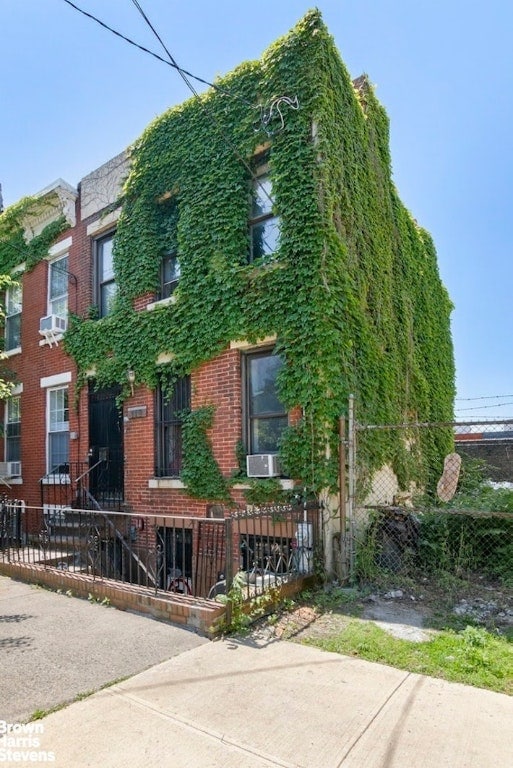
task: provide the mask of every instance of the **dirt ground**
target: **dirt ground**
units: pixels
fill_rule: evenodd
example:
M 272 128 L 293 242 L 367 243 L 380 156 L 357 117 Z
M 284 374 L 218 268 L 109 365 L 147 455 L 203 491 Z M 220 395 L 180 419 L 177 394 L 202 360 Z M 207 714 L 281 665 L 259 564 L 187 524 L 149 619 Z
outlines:
M 461 629 L 468 625 L 482 626 L 490 631 L 513 638 L 513 589 L 478 581 L 455 584 L 430 582 L 426 579 L 419 584 L 406 584 L 400 580 L 383 585 L 368 585 L 358 588 L 346 588 L 332 584 L 296 602 L 290 610 L 286 610 L 260 621 L 254 628 L 254 632 L 267 639 L 277 638 L 301 641 L 310 638 L 327 637 L 341 632 L 354 617 L 372 621 L 393 636 L 417 642 L 429 640 L 437 630 L 444 628 Z

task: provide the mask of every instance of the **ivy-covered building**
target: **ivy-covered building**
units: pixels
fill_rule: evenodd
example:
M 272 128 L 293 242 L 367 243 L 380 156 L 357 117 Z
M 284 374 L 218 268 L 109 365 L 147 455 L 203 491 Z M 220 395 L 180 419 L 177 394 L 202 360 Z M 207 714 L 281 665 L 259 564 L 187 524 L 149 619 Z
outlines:
M 349 393 L 356 395 L 359 419 L 376 425 L 411 420 L 444 422 L 453 419 L 454 371 L 450 326 L 451 304 L 439 277 L 434 243 L 401 203 L 392 180 L 387 117 L 366 77 L 351 81 L 318 11 L 311 11 L 284 37 L 275 42 L 258 61 L 245 62 L 203 94 L 169 110 L 150 125 L 130 150 L 86 177 L 75 191 L 63 182 L 10 208 L 0 218 L 1 272 L 20 270 L 20 285 L 7 288 L 5 341 L 17 388 L 5 407 L 4 460 L 21 463 L 11 492 L 34 505 L 41 501 L 41 483 L 54 486 L 61 469 L 93 465 L 91 494 L 119 501 L 128 513 L 188 514 L 206 516 L 215 508 L 246 504 L 246 499 L 274 499 L 294 486 L 337 499 L 339 419 L 346 412 Z M 417 471 L 427 480 L 432 463 L 447 452 L 446 437 L 422 447 L 424 462 L 405 462 L 408 449 L 383 432 L 364 447 L 369 473 L 389 462 L 405 487 Z

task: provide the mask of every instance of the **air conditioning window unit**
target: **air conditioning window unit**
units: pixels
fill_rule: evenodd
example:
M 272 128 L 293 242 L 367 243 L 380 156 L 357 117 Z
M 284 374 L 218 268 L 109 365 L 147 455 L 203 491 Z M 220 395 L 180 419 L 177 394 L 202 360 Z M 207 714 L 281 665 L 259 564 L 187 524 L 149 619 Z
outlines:
M 67 318 L 51 314 L 40 319 L 40 325 L 39 330 L 40 334 L 45 335 L 52 333 L 63 333 L 67 328 Z
M 0 478 L 8 478 L 17 477 L 21 476 L 21 461 L 4 461 L 0 463 Z
M 278 456 L 274 454 L 255 454 L 251 455 L 247 455 L 246 460 L 248 477 L 259 477 L 263 478 L 279 476 L 281 473 Z
M 21 461 L 9 461 L 11 462 L 7 462 L 8 466 L 9 476 L 12 477 L 17 477 L 21 476 Z

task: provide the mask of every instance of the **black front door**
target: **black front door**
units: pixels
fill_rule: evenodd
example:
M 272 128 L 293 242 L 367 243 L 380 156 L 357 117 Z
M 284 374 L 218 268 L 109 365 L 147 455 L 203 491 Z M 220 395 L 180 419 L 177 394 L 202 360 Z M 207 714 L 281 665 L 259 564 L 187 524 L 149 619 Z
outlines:
M 97 390 L 90 383 L 89 396 L 89 463 L 91 468 L 89 486 L 90 493 L 98 502 L 102 506 L 120 503 L 123 499 L 123 423 L 122 410 L 117 406 L 116 399 L 120 392 L 119 386 Z

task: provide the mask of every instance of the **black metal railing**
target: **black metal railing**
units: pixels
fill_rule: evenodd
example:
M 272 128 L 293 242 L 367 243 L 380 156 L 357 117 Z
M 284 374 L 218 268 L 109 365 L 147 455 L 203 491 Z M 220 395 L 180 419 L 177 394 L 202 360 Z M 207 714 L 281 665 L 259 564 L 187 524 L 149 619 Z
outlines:
M 0 551 L 8 551 L 10 547 L 20 548 L 24 543 L 23 516 L 24 505 L 22 501 L 10 500 L 5 496 L 0 496 Z
M 24 563 L 91 576 L 95 579 L 111 579 L 119 582 L 152 588 L 157 593 L 164 592 L 206 597 L 218 579 L 226 561 L 226 521 L 197 518 L 147 515 L 140 516 L 93 509 L 75 509 L 70 507 L 47 504 L 43 507 L 23 507 L 17 502 L 0 502 L 0 562 Z
M 234 578 L 238 587 L 247 598 L 261 594 L 268 589 L 286 583 L 314 575 L 318 561 L 322 558 L 320 531 L 319 503 L 315 502 L 306 504 L 292 505 L 272 505 L 241 510 L 233 515 L 232 520 L 233 527 L 232 534 L 234 545 Z
M 109 459 L 101 458 L 93 464 L 86 462 L 70 462 L 54 467 L 40 479 L 41 501 L 41 506 L 59 506 L 80 509 L 99 509 L 113 511 L 122 511 L 124 503 L 123 490 L 117 482 L 109 482 L 110 464 Z
M 276 505 L 242 510 L 223 518 L 206 518 L 159 515 L 136 515 L 47 503 L 42 507 L 26 507 L 22 503 L 1 499 L 0 504 L 0 562 L 21 563 L 87 575 L 95 579 L 107 579 L 151 588 L 156 593 L 167 593 L 214 598 L 229 591 L 234 582 L 246 600 L 282 584 L 301 580 L 315 573 L 317 557 L 321 556 L 319 505 Z

